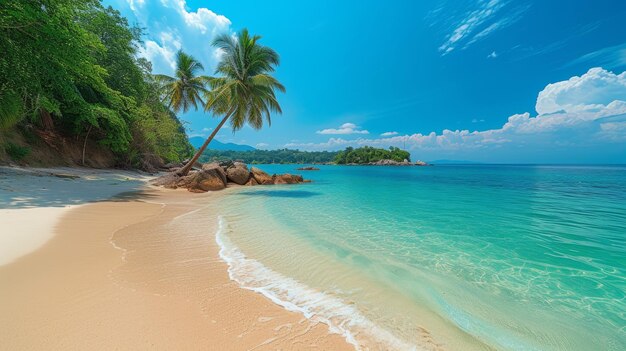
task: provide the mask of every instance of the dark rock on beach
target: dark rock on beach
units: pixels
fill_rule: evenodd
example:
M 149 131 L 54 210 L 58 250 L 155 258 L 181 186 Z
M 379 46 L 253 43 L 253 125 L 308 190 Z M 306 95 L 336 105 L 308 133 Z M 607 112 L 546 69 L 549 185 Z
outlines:
M 215 162 L 196 166 L 187 176 L 181 176 L 175 173 L 181 169 L 177 167 L 170 168 L 171 171 L 155 179 L 151 183 L 154 185 L 172 189 L 185 188 L 192 192 L 203 192 L 220 190 L 225 188 L 232 184 L 249 186 L 279 184 L 290 184 L 307 183 L 311 180 L 304 180 L 301 175 L 281 174 L 275 174 L 271 176 L 258 168 L 252 167 L 248 171 L 248 167 L 245 163 L 237 161 L 228 161 L 219 163 Z
M 191 190 L 202 191 L 212 191 L 224 189 L 226 187 L 226 183 L 223 180 L 221 172 L 216 169 L 209 169 L 196 172 L 190 183 L 186 186 Z
M 248 181 L 250 177 L 250 173 L 248 170 L 247 166 L 243 163 L 238 162 L 234 162 L 232 165 L 226 168 L 226 172 L 228 180 L 234 183 L 241 185 L 245 185 Z
M 258 184 L 266 185 L 270 184 L 274 184 L 274 180 L 273 179 L 270 175 L 258 168 L 254 167 L 251 168 L 251 173 L 252 177 L 256 180 Z

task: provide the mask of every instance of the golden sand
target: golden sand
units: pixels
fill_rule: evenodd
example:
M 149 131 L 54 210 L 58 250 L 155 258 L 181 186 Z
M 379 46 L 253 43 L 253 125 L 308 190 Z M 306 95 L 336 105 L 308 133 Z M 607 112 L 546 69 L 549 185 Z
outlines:
M 228 192 L 203 194 L 151 189 L 137 195 L 123 197 L 116 200 L 89 204 L 70 210 L 55 228 L 55 236 L 38 250 L 0 267 L 0 348 L 10 350 L 147 350 L 296 350 L 303 349 L 348 350 L 354 349 L 340 335 L 330 334 L 326 325 L 313 323 L 300 314 L 287 311 L 259 294 L 241 288 L 228 277 L 226 264 L 219 259 L 215 237 L 217 214 L 212 226 L 189 231 L 172 225 L 172 219 L 184 220 L 184 215 L 200 206 L 219 206 L 219 196 L 228 196 Z

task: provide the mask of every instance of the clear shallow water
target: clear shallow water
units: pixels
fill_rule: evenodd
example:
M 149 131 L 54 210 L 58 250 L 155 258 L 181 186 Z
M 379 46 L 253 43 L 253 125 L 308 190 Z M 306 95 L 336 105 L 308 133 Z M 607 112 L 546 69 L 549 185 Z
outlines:
M 310 317 L 327 323 L 354 343 L 375 348 L 417 348 L 531 350 L 626 350 L 626 166 L 484 166 L 386 167 L 355 167 L 323 166 L 319 172 L 300 172 L 315 183 L 295 186 L 256 187 L 243 189 L 223 198 L 223 229 L 218 235 L 223 247 L 222 254 L 231 266 L 231 277 L 245 286 L 264 293 L 289 308 L 302 311 Z M 265 171 L 298 173 L 292 165 L 262 165 Z

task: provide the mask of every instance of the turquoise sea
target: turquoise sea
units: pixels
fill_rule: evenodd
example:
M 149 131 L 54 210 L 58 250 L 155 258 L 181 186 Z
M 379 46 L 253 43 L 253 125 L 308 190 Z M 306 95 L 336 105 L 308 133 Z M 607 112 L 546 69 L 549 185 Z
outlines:
M 332 331 L 345 335 L 348 340 L 362 349 L 531 350 L 626 350 L 626 166 L 577 166 L 479 165 L 415 167 L 320 166 L 321 171 L 297 172 L 294 165 L 265 165 L 259 167 L 271 173 L 299 173 L 314 181 L 310 184 L 241 188 L 220 200 L 220 229 L 216 237 L 232 278 L 245 287 L 260 292 L 288 309 L 300 311 L 312 320 L 329 324 Z M 199 212 L 197 218 L 211 214 Z

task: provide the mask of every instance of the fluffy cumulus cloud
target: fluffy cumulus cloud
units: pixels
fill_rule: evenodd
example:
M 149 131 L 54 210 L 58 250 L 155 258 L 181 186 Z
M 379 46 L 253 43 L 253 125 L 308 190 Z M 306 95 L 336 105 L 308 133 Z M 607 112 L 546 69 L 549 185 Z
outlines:
M 147 57 L 153 64 L 153 73 L 159 73 L 172 74 L 175 67 L 175 55 L 178 50 L 182 49 L 200 60 L 203 64 L 207 73 L 211 73 L 220 54 L 215 48 L 211 47 L 211 42 L 216 35 L 223 33 L 229 33 L 231 23 L 229 19 L 206 8 L 199 8 L 195 11 L 189 11 L 185 0 L 126 0 L 132 15 L 139 25 L 146 29 L 146 37 L 139 51 L 139 56 Z
M 358 134 L 369 134 L 369 131 L 360 129 L 358 126 L 353 123 L 345 123 L 340 126 L 336 128 L 325 129 L 317 131 L 318 134 L 331 135 L 337 135 Z
M 389 131 L 391 132 L 385 132 L 380 135 L 383 137 L 388 137 L 397 135 L 400 133 L 393 131 Z
M 601 68 L 592 68 L 585 74 L 581 76 L 575 76 L 566 81 L 550 84 L 539 94 L 536 105 L 536 109 L 539 114 L 547 114 L 560 111 L 571 112 L 590 110 L 601 110 L 607 108 L 608 105 L 615 101 L 626 101 L 626 72 L 617 75 Z
M 405 146 L 416 153 L 437 156 L 454 155 L 458 156 L 471 155 L 475 158 L 490 159 L 483 156 L 503 150 L 507 157 L 527 151 L 534 156 L 541 152 L 549 153 L 559 149 L 569 152 L 575 148 L 592 150 L 599 145 L 604 145 L 603 149 L 622 157 L 621 161 L 626 161 L 626 72 L 617 75 L 601 68 L 593 68 L 581 76 L 549 85 L 539 93 L 537 100 L 537 115 L 533 116 L 529 113 L 516 114 L 509 117 L 501 128 L 478 131 L 446 129 L 439 133 L 385 136 L 377 139 L 363 138 L 352 139 L 340 138 L 333 138 L 321 143 L 290 143 L 287 147 L 299 147 L 307 149 L 339 149 L 349 146 Z

